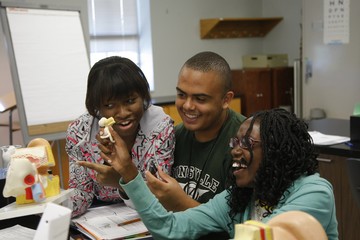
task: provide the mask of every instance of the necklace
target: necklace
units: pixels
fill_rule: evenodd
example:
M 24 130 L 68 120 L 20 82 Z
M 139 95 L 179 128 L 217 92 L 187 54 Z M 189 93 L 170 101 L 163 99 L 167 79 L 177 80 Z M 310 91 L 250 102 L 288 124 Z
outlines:
M 196 196 L 200 183 L 202 176 L 203 178 L 203 173 L 206 166 L 208 162 L 211 157 L 217 143 L 220 135 L 221 135 L 223 129 L 228 117 L 228 112 L 226 112 L 226 115 L 225 120 L 222 124 L 221 128 L 220 128 L 216 138 L 208 142 L 212 142 L 210 149 L 207 155 L 203 164 L 202 164 L 199 177 L 195 175 L 193 179 L 194 182 L 195 180 L 195 185 L 194 189 L 190 190 L 190 193 L 192 190 L 192 198 L 196 200 L 200 196 Z M 194 132 L 190 142 L 190 152 L 188 166 L 188 174 L 187 172 L 188 185 L 190 182 L 190 166 L 192 162 L 193 148 L 195 135 Z M 189 190 L 187 193 L 189 194 Z

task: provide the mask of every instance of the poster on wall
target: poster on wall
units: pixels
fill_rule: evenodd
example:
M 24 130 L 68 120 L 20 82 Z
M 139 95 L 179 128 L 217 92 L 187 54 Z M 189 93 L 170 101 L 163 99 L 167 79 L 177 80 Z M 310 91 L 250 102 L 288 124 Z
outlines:
M 345 44 L 349 43 L 349 23 L 350 25 L 349 18 L 349 10 L 350 0 L 324 0 L 324 44 Z

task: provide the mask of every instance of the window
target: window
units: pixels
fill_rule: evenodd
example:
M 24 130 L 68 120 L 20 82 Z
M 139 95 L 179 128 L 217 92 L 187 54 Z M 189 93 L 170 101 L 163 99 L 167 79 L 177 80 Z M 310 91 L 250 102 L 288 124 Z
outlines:
M 150 85 L 150 90 L 154 90 L 152 51 L 151 44 L 150 17 L 150 0 L 88 0 L 89 12 L 90 53 L 90 62 L 91 66 L 99 60 L 106 57 L 115 55 L 129 58 L 139 66 L 143 71 Z M 143 32 L 141 37 L 139 32 Z
M 139 65 L 139 40 L 138 25 L 137 2 L 136 0 L 89 0 L 89 22 L 90 44 L 90 63 L 92 65 L 99 60 L 106 57 L 116 55 L 129 58 L 137 64 Z

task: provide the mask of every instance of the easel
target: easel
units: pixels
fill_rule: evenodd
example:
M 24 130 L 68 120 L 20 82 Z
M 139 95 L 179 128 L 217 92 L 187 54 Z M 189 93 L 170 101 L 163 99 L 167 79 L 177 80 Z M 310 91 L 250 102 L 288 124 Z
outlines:
M 4 113 L 8 111 L 9 111 L 9 122 L 7 123 L 0 123 L 0 127 L 8 127 L 9 131 L 9 145 L 13 145 L 13 132 L 19 130 L 20 128 L 19 123 L 15 122 L 13 122 L 13 111 L 17 108 L 16 103 L 15 95 L 14 92 L 10 92 L 5 95 L 0 97 L 0 113 Z

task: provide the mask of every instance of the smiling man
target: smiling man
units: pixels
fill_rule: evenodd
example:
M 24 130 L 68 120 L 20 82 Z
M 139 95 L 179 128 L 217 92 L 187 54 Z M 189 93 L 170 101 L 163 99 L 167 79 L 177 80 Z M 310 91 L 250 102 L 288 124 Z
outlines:
M 175 127 L 176 141 L 174 164 L 172 170 L 172 178 L 160 171 L 160 175 L 164 182 L 152 177 L 148 178 L 148 186 L 166 208 L 172 211 L 182 211 L 206 202 L 225 189 L 225 185 L 231 161 L 230 150 L 228 143 L 231 137 L 235 135 L 241 123 L 246 117 L 228 108 L 234 94 L 231 90 L 231 70 L 225 59 L 216 53 L 210 52 L 200 52 L 187 60 L 181 69 L 178 77 L 176 105 L 178 112 L 184 122 Z M 205 237 L 207 239 L 228 239 L 227 235 L 212 234 Z

